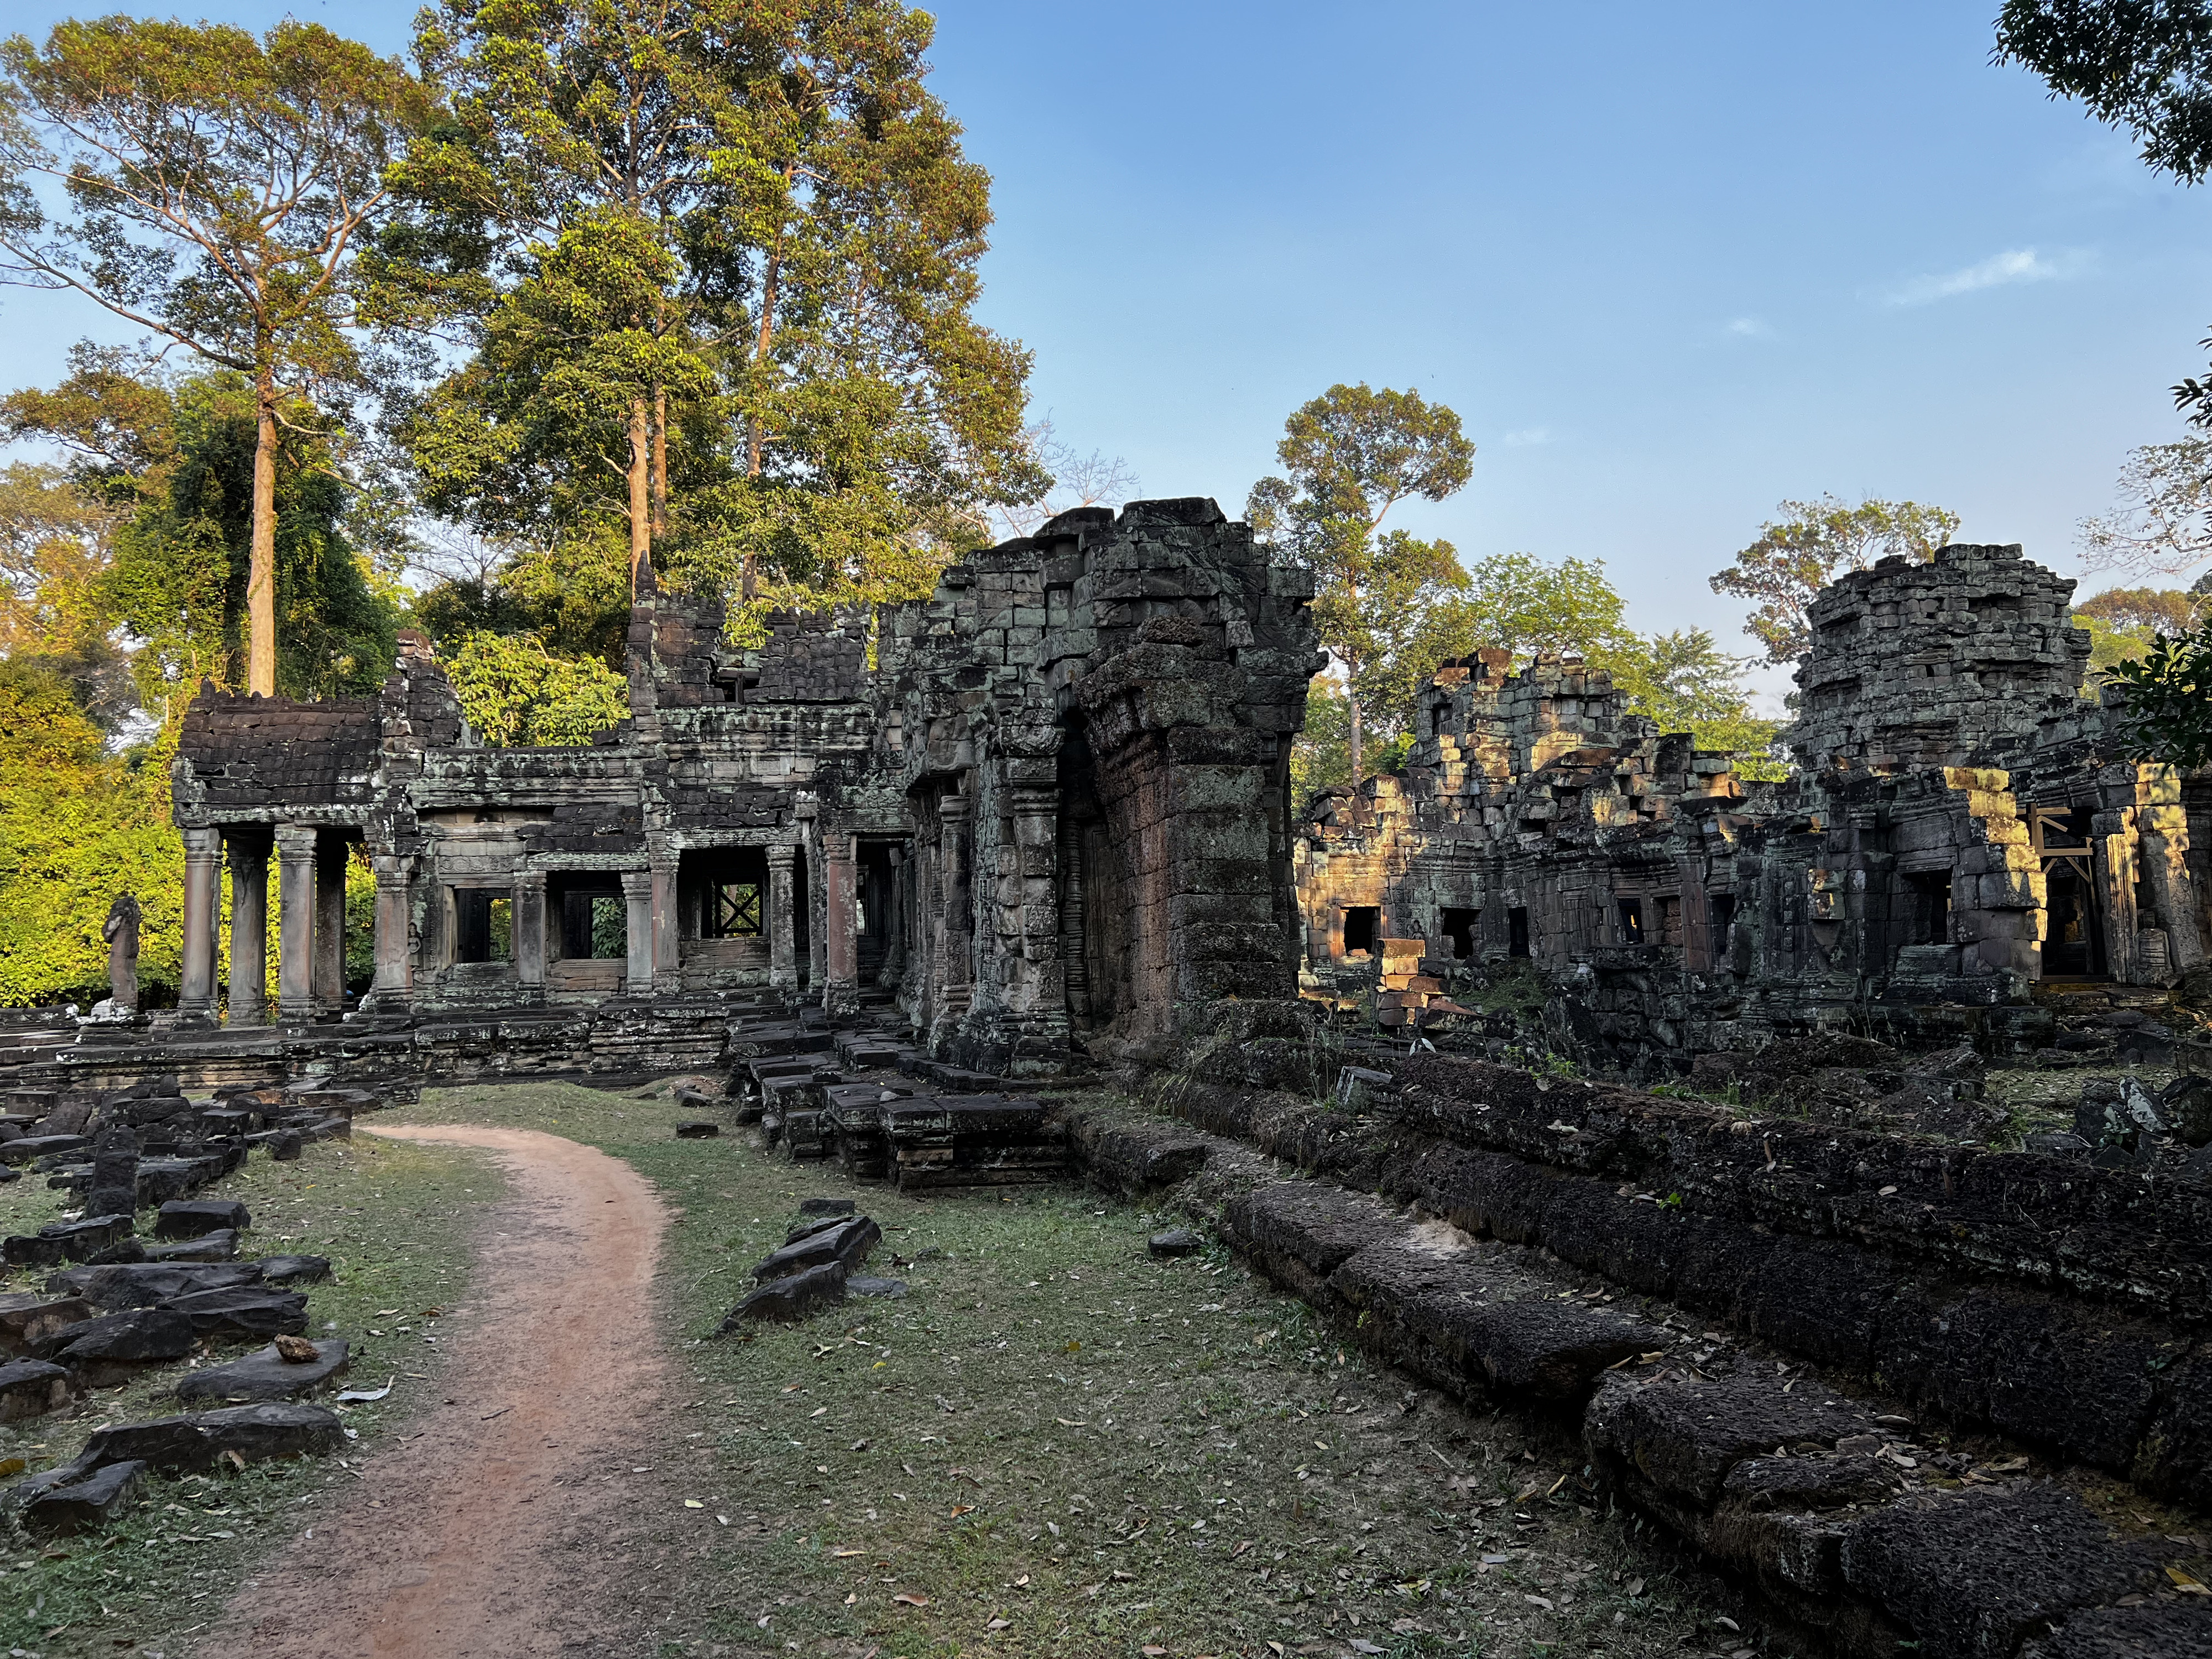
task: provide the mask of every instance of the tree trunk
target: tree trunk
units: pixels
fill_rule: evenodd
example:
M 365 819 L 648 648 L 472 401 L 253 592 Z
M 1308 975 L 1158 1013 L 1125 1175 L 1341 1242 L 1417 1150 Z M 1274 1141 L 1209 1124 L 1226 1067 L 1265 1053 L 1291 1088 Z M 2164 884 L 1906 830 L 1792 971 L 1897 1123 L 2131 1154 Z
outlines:
M 653 417 L 651 492 L 651 534 L 655 540 L 665 538 L 668 532 L 668 470 L 667 392 L 665 385 L 655 387 L 655 403 Z
M 652 452 L 650 405 L 642 393 L 633 398 L 629 413 L 629 433 L 630 449 L 628 468 L 632 601 L 637 597 L 640 571 L 650 566 L 653 522 L 650 480 Z
M 784 229 L 781 226 L 770 246 L 763 270 L 760 317 L 754 362 L 757 372 L 765 367 L 773 335 L 775 313 L 780 292 L 781 258 Z M 748 421 L 748 478 L 757 478 L 763 470 L 764 423 L 757 411 Z M 741 569 L 741 592 L 746 599 L 753 598 L 757 581 L 755 556 L 749 550 L 744 555 Z M 794 175 L 794 167 L 786 167 L 784 176 L 787 191 Z M 757 373 L 754 391 L 757 397 L 760 390 Z
M 1358 788 L 1362 775 L 1362 720 L 1360 704 L 1356 696 L 1347 696 L 1350 716 L 1349 738 L 1351 782 L 1356 811 Z
M 276 623 L 275 594 L 276 465 L 279 439 L 272 374 L 264 368 L 257 384 L 257 444 L 253 460 L 247 605 L 247 690 L 254 696 L 274 696 L 276 691 Z

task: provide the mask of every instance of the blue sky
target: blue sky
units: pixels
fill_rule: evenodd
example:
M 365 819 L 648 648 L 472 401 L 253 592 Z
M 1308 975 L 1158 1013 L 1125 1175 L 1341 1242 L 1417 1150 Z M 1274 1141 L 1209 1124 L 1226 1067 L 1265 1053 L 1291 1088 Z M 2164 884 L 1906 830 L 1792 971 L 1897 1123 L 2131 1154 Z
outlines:
M 1451 539 L 1467 559 L 1512 550 L 1604 559 L 1643 629 L 1705 625 L 1741 649 L 1741 610 L 1705 584 L 1784 496 L 1871 494 L 1942 503 L 1963 514 L 1965 538 L 2023 542 L 2031 558 L 2075 571 L 2076 520 L 2106 506 L 2125 450 L 2179 434 L 2166 387 L 2205 362 L 2196 342 L 2212 328 L 2212 198 L 2150 175 L 2127 142 L 1989 58 L 1996 0 L 1815 6 L 1739 3 L 1281 3 L 951 0 L 940 8 L 934 82 L 996 179 L 997 232 L 987 266 L 987 319 L 1035 349 L 1034 404 L 1075 447 L 1121 454 L 1151 495 L 1210 494 L 1237 512 L 1292 407 L 1339 379 L 1419 388 L 1459 410 L 1480 449 L 1469 487 L 1407 523 Z M 82 306 L 0 295 L 0 381 L 52 380 L 68 340 L 99 325 Z M 404 44 L 410 5 L 292 7 L 392 50 Z M 10 21 L 34 32 L 70 9 L 17 0 Z M 232 3 L 209 13 L 259 27 L 285 9 Z

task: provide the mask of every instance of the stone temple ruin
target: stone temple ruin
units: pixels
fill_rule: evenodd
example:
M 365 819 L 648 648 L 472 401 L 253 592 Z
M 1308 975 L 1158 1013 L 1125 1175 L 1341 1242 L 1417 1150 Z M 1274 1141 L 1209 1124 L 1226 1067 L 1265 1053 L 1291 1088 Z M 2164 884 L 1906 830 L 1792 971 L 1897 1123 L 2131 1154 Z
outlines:
M 2072 586 L 2004 547 L 1960 546 L 1848 575 L 1815 600 L 1790 779 L 1769 783 L 1642 717 L 1582 662 L 1480 651 L 1423 684 L 1409 764 L 1293 814 L 1288 761 L 1316 653 L 1310 580 L 1202 500 L 1074 512 L 947 570 L 933 598 L 866 614 L 778 617 L 758 649 L 728 646 L 720 609 L 649 587 L 632 611 L 629 720 L 581 749 L 484 748 L 419 635 L 377 698 L 309 703 L 203 695 L 187 716 L 173 787 L 187 866 L 184 994 L 173 1015 L 7 1030 L 0 1178 L 27 1164 L 87 1207 L 0 1254 L 53 1278 L 0 1305 L 1 1412 L 40 1413 L 85 1386 L 223 1340 L 275 1342 L 219 1370 L 227 1408 L 108 1431 L 0 1500 L 43 1526 L 98 1525 L 188 1420 L 194 1446 L 324 1447 L 337 1419 L 293 1401 L 344 1365 L 343 1343 L 306 1340 L 299 1303 L 317 1258 L 233 1259 L 246 1218 L 203 1191 L 258 1146 L 283 1158 L 429 1080 L 508 1074 L 614 1082 L 695 1073 L 683 1135 L 751 1125 L 778 1153 L 925 1190 L 1081 1176 L 1182 1211 L 1381 1359 L 1474 1405 L 1544 1414 L 1588 1455 L 1540 1504 L 1619 1504 L 1749 1589 L 1788 1642 L 1870 1659 L 2120 1659 L 2212 1651 L 2212 1127 L 2211 778 L 2123 761 L 2110 709 L 2079 695 L 2088 640 L 2066 623 Z M 839 1199 L 760 1265 L 733 1324 L 902 1288 L 860 1278 L 874 1225 Z M 1988 1106 L 1991 1066 L 2043 1073 L 2102 1061 L 2061 1133 Z M 279 861 L 276 1001 L 253 975 L 217 986 L 219 886 L 228 866 L 233 955 L 262 961 L 270 856 Z M 372 981 L 348 985 L 345 873 L 357 853 L 374 869 Z M 1567 1071 L 1670 1085 L 1645 1093 Z
M 644 592 L 629 625 L 630 717 L 588 748 L 491 749 L 477 743 L 424 640 L 410 635 L 380 697 L 316 703 L 204 695 L 186 717 L 173 794 L 188 855 L 185 957 L 175 1040 L 214 1029 L 217 882 L 230 870 L 234 955 L 251 962 L 264 950 L 266 860 L 279 860 L 278 999 L 270 1010 L 251 975 L 232 980 L 222 1044 L 334 1042 L 362 1055 L 470 1047 L 490 1027 L 505 1064 L 588 1072 L 702 1064 L 720 1058 L 731 1006 L 809 1005 L 836 1019 L 867 1001 L 893 1006 L 928 1054 L 998 1075 L 1058 1073 L 1078 1044 L 1161 1035 L 1179 1003 L 1293 991 L 1287 756 L 1316 659 L 1305 573 L 1281 566 L 1208 501 L 1079 510 L 945 572 L 933 598 L 862 614 L 776 617 L 764 647 L 726 647 L 720 605 Z M 374 981 L 343 1033 L 343 878 L 356 847 L 374 867 Z
M 1450 990 L 1464 975 L 1526 960 L 1552 991 L 1546 1016 L 1554 1045 L 1642 1077 L 1681 1076 L 1698 1057 L 1847 1024 L 1913 1046 L 1971 1040 L 1994 1056 L 2044 1047 L 2054 1034 L 2053 994 L 2101 985 L 2152 995 L 2204 961 L 2212 927 L 2212 781 L 2122 761 L 2105 708 L 2079 695 L 2090 641 L 2067 623 L 2072 584 L 2022 559 L 2018 547 L 1953 545 L 1923 565 L 1893 557 L 1826 588 L 1812 606 L 1813 646 L 1797 672 L 1802 714 L 1783 737 L 1801 768 L 1786 783 L 1747 782 L 1734 762 L 1631 714 L 1605 674 L 1551 657 L 1510 675 L 1498 651 L 1445 666 L 1421 689 L 1417 746 L 1405 771 L 1327 794 L 1301 823 L 1296 856 L 1308 995 L 1373 1006 L 1386 1027 L 1452 1023 Z

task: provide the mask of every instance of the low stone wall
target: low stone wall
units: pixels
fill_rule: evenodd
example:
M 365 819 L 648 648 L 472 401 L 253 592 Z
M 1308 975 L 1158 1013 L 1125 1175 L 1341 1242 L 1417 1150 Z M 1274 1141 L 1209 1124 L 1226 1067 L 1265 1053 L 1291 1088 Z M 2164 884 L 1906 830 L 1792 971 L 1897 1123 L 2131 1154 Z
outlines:
M 1299 1179 L 1246 1141 L 1103 1109 L 1074 1114 L 1071 1140 L 1094 1180 L 1131 1190 L 1177 1180 L 1180 1203 L 1269 1276 L 1336 1320 L 1370 1352 L 1462 1399 L 1560 1414 L 1581 1434 L 1595 1488 L 1668 1525 L 1717 1565 L 1754 1584 L 1784 1625 L 1822 1646 L 1852 1656 L 2099 1659 L 2212 1650 L 2212 1606 L 2179 1592 L 2204 1565 L 2187 1522 L 2142 1515 L 2142 1498 L 2075 1464 L 2038 1467 L 2005 1442 L 1953 1436 L 1934 1450 L 1903 1400 L 1774 1358 L 1775 1343 L 1730 1338 L 1656 1297 L 1634 1307 L 1600 1273 L 1529 1243 L 1480 1237 L 1404 1198 L 1401 1161 L 1444 1146 L 1375 1119 L 1213 1088 L 1183 1095 L 1185 1115 L 1240 1121 L 1257 1139 L 1337 1179 Z M 2100 1408 L 2093 1377 L 2075 1401 L 2087 1418 Z M 1822 1286 L 1808 1282 L 1801 1294 L 1817 1313 Z M 1347 1189 L 1376 1178 L 1385 1196 Z M 2063 1378 L 2075 1361 L 2062 1352 L 2053 1370 Z

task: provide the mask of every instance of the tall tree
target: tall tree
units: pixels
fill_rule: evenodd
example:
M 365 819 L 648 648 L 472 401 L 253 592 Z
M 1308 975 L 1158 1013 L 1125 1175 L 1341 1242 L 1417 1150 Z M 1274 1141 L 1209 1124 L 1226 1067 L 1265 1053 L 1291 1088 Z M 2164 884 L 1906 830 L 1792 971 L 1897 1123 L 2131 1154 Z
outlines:
M 1807 608 L 1820 589 L 1846 571 L 1863 569 L 1882 556 L 1899 556 L 1926 563 L 1955 532 L 1960 520 L 1948 510 L 1917 503 L 1867 499 L 1853 507 L 1831 495 L 1813 502 L 1784 501 L 1777 510 L 1781 516 L 1762 526 L 1759 539 L 1736 554 L 1731 566 L 1709 579 L 1714 592 L 1757 601 L 1745 629 L 1761 642 L 1771 662 L 1788 662 L 1802 655 L 1810 644 Z
M 385 196 L 384 167 L 426 106 L 421 87 L 401 64 L 313 25 L 282 21 L 260 40 L 232 27 L 114 18 L 58 24 L 42 48 L 20 34 L 0 46 L 0 280 L 76 292 L 250 385 L 254 401 L 246 686 L 273 696 L 277 684 L 277 463 L 287 423 L 319 430 L 334 392 L 358 378 L 356 258 Z M 58 188 L 70 211 L 52 217 L 39 182 Z
M 1423 401 L 1417 391 L 1373 390 L 1364 384 L 1335 386 L 1290 416 L 1276 453 L 1288 477 L 1265 477 L 1251 490 L 1246 514 L 1260 534 L 1274 538 L 1316 573 L 1314 615 L 1321 639 L 1344 671 L 1348 704 L 1351 781 L 1356 789 L 1362 772 L 1362 703 L 1375 692 L 1373 678 L 1401 653 L 1397 647 L 1423 628 L 1430 614 L 1468 580 L 1450 544 L 1380 528 L 1391 508 L 1412 497 L 1443 501 L 1466 484 L 1474 451 L 1453 410 Z
M 1022 436 L 1026 354 L 973 321 L 988 210 L 988 177 L 960 156 L 957 126 L 922 85 L 931 20 L 890 0 L 562 0 L 529 9 L 448 0 L 427 19 L 419 49 L 454 91 L 455 123 L 419 143 L 402 173 L 419 210 L 387 245 L 396 282 L 465 314 L 477 356 L 419 412 L 410 437 L 434 505 L 489 531 L 559 548 L 609 519 L 624 527 L 634 570 L 656 554 L 681 576 L 753 591 L 764 582 L 843 599 L 927 591 L 934 546 L 974 536 L 981 507 L 1041 495 L 1048 481 Z
M 100 567 L 85 573 L 87 599 L 102 632 L 119 628 L 135 647 L 128 662 L 140 704 L 160 719 L 179 711 L 203 677 L 234 685 L 246 650 L 258 484 L 258 393 L 245 376 L 226 371 L 171 377 L 130 372 L 115 355 L 80 350 L 73 374 L 52 391 L 22 390 L 0 400 L 0 434 L 57 441 L 70 458 L 63 471 L 78 495 L 111 516 Z M 355 495 L 343 485 L 337 441 L 316 433 L 313 412 L 290 404 L 282 410 L 289 433 L 270 479 L 277 616 L 276 689 L 298 696 L 374 690 L 388 672 L 397 619 L 392 592 L 356 551 L 345 526 Z

